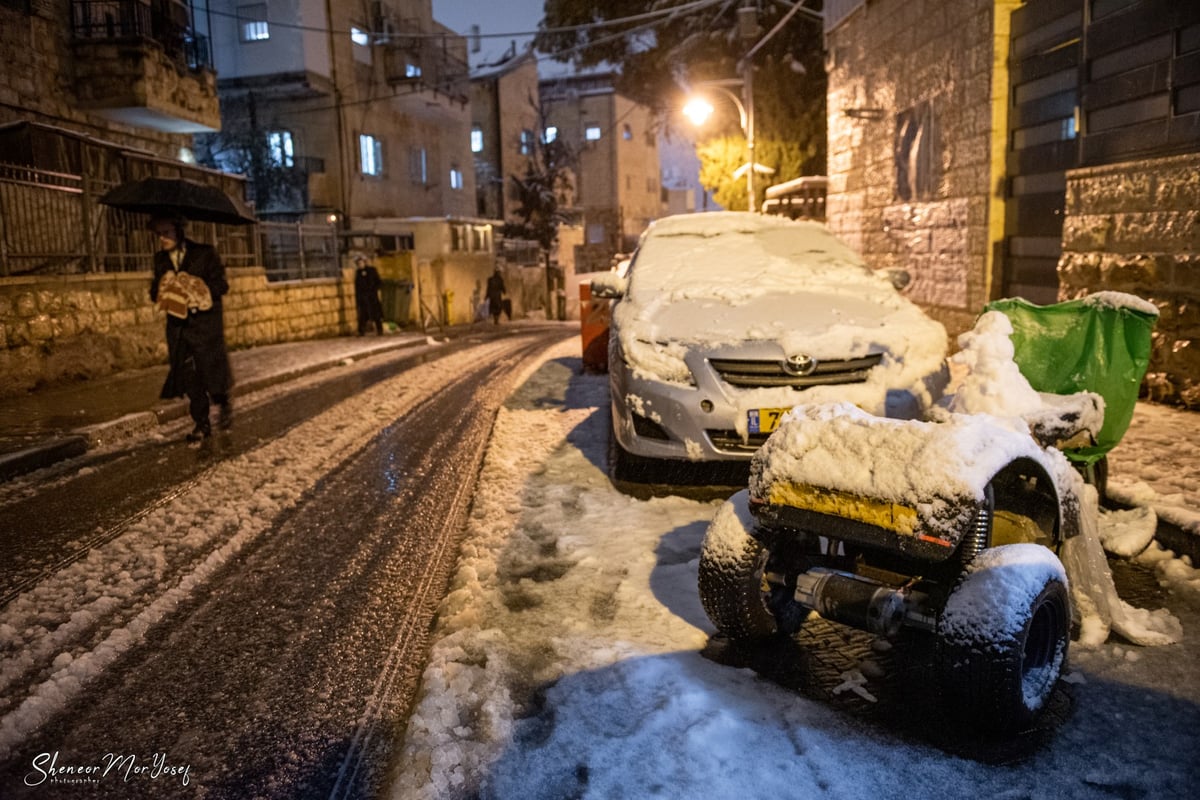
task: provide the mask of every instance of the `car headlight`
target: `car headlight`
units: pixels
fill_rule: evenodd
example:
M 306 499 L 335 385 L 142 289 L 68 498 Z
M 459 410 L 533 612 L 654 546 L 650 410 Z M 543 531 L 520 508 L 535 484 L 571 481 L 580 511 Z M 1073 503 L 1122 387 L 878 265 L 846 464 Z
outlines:
M 653 342 L 642 339 L 632 339 L 622 350 L 625 360 L 637 378 L 646 379 L 691 386 L 696 385 L 685 359 L 688 351 L 685 346 L 676 342 Z

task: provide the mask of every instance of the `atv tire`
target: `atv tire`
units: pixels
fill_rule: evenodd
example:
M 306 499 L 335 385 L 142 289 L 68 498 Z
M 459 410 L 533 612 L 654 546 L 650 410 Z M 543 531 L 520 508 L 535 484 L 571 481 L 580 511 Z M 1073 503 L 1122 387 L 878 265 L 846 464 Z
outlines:
M 752 640 L 770 637 L 777 632 L 778 626 L 766 603 L 768 595 L 763 591 L 763 574 L 770 552 L 750 534 L 754 523 L 748 507 L 748 492 L 742 489 L 721 506 L 710 524 L 700 555 L 698 580 L 701 603 L 707 615 L 719 632 L 734 640 Z
M 938 623 L 937 664 L 941 686 L 951 714 L 984 733 L 1009 736 L 1030 726 L 1048 701 L 1065 665 L 1071 622 L 1068 590 L 1061 565 L 1048 549 L 1034 544 L 1014 544 L 989 549 L 979 556 L 951 593 Z

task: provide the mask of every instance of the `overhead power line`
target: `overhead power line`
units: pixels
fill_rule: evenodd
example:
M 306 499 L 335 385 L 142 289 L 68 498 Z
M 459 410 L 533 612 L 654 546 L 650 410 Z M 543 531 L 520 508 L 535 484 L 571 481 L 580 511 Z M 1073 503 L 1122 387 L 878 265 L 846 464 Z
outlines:
M 543 33 L 568 33 L 583 30 L 600 29 L 644 22 L 683 13 L 697 11 L 716 4 L 724 0 L 694 0 L 689 3 L 630 16 L 575 25 L 549 28 L 540 30 L 499 33 L 476 33 L 464 34 L 459 32 L 447 33 L 401 32 L 361 29 L 357 30 L 373 38 L 398 35 L 408 38 L 441 39 L 451 35 L 467 38 L 506 38 L 534 36 Z M 271 26 L 302 31 L 351 35 L 351 30 L 278 21 L 268 18 L 265 22 Z M 255 21 L 237 13 L 212 9 L 207 13 L 213 16 L 249 22 Z

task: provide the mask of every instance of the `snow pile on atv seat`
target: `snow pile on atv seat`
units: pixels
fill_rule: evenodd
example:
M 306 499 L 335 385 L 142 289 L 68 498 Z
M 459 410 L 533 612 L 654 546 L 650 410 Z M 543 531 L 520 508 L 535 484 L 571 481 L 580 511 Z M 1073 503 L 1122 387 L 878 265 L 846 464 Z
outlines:
M 998 472 L 1017 459 L 1030 459 L 1054 479 L 1071 468 L 1060 454 L 1043 450 L 1030 436 L 1015 434 L 1008 421 L 985 414 L 949 414 L 940 422 L 889 419 L 871 415 L 848 403 L 804 405 L 795 407 L 753 458 L 749 495 L 756 502 L 799 508 L 857 520 L 924 541 L 937 540 L 946 548 L 957 543 L 985 500 L 987 485 Z M 889 520 L 873 512 L 881 503 L 892 506 Z

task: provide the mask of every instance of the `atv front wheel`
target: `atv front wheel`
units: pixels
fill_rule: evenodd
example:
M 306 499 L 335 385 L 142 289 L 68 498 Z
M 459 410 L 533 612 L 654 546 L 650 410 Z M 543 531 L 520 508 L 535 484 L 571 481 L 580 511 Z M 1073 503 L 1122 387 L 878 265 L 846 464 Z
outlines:
M 1065 665 L 1069 637 L 1070 611 L 1065 571 L 1053 552 L 1036 544 L 1014 544 L 987 549 L 972 561 L 962 580 L 953 589 L 938 622 L 938 666 L 943 690 L 953 713 L 983 731 L 1010 735 L 1029 725 L 1046 704 Z
M 720 507 L 709 526 L 700 554 L 698 579 L 700 599 L 705 612 L 718 631 L 735 640 L 760 639 L 773 635 L 777 630 L 776 620 L 766 605 L 768 595 L 763 590 L 763 574 L 770 552 L 750 534 L 754 523 L 748 507 L 748 492 L 742 489 Z

